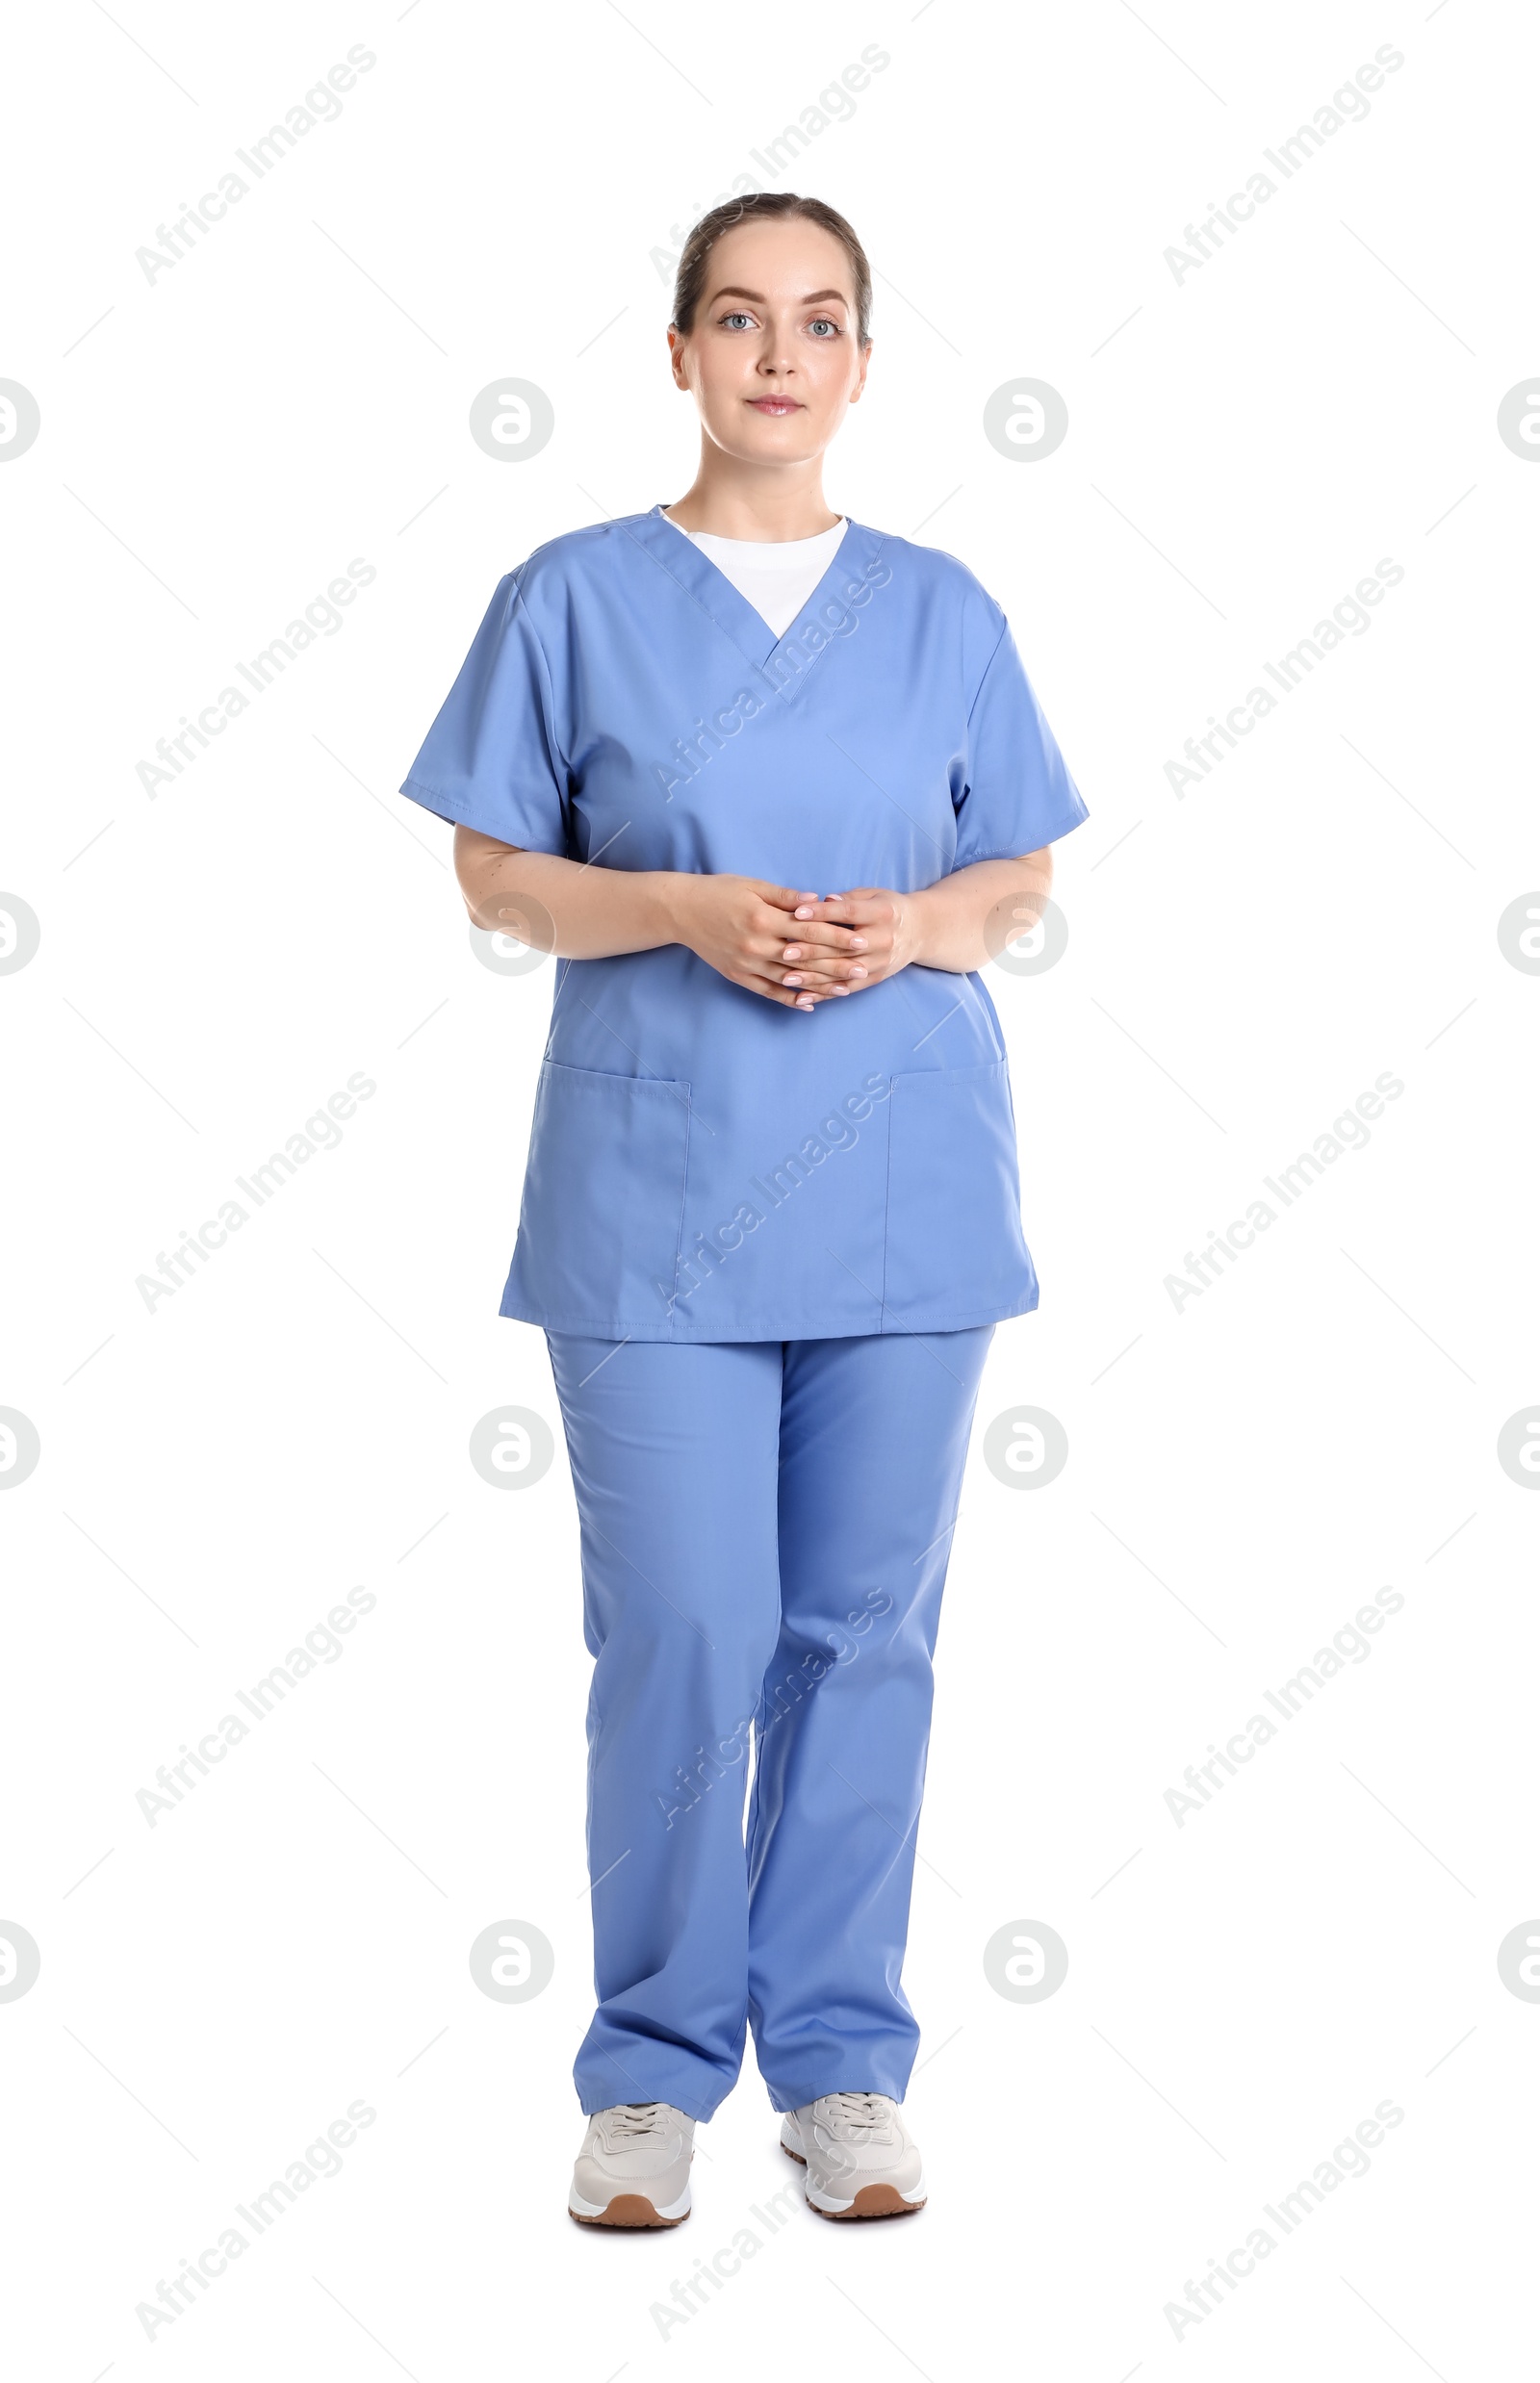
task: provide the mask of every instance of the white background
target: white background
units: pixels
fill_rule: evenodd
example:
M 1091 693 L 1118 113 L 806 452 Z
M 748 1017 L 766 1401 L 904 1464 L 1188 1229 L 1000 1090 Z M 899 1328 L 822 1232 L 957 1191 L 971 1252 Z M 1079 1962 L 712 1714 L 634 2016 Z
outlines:
M 1540 980 L 1507 962 L 1496 923 L 1539 881 L 1531 742 L 1535 473 L 1498 439 L 1497 408 L 1537 360 L 1532 231 L 1535 26 L 1520 7 L 238 8 L 73 1 L 16 18 L 5 122 L 11 282 L 1 371 L 33 392 L 41 433 L 2 471 L 9 714 L 4 879 L 41 923 L 36 959 L 1 982 L 11 1130 L 1 1395 L 37 1425 L 41 1457 L 1 1500 L 8 1864 L 0 1918 L 27 1930 L 42 1971 L 1 2006 L 12 2365 L 33 2377 L 1414 2376 L 1507 2372 L 1530 2331 L 1536 2007 L 1506 1988 L 1496 1949 L 1540 1909 L 1534 1858 L 1534 1536 L 1540 1502 L 1500 1469 L 1498 1433 L 1536 1390 L 1531 1096 Z M 541 1335 L 498 1314 L 552 965 L 505 979 L 478 964 L 448 863 L 450 833 L 396 794 L 496 583 L 535 543 L 682 491 L 692 414 L 665 371 L 668 292 L 653 254 L 871 43 L 890 62 L 781 179 L 846 211 L 878 269 L 876 350 L 828 477 L 834 503 L 962 556 L 1010 615 L 1091 819 L 1059 849 L 1066 957 L 1040 977 L 993 972 L 1019 1118 L 1038 1315 L 1000 1328 L 987 1372 L 941 1646 L 907 1986 L 926 2031 L 909 2111 L 928 2155 L 927 2214 L 842 2229 L 750 2212 L 795 2173 L 753 2068 L 701 2136 L 685 2229 L 619 2240 L 573 2227 L 563 2210 L 579 2129 L 569 2070 L 590 2006 L 581 1825 L 585 1657 L 565 1460 L 516 1495 L 473 1471 L 467 1442 L 500 1401 L 559 1425 Z M 135 1799 L 356 1582 L 378 1599 L 333 1663 L 150 1828 Z M 135 1281 L 361 1069 L 378 1091 L 321 1153 L 175 1294 L 147 1312 Z M 1211 260 L 1177 282 L 1162 254 L 1380 47 L 1401 52 L 1365 120 L 1344 126 Z M 1373 1645 L 1180 1828 L 1164 1799 L 1385 1583 L 1406 1601 Z M 357 555 L 377 572 L 329 635 L 151 800 L 136 772 Z M 1165 767 L 1384 557 L 1405 577 L 1224 763 L 1178 799 Z M 152 2344 L 136 2313 L 354 2100 L 378 2114 L 346 2157 Z M 375 64 L 220 223 L 151 282 L 134 252 L 359 42 Z M 1177 1309 L 1165 1283 L 1385 1070 L 1405 1086 L 1348 1152 L 1203 1294 Z M 1006 1487 L 976 1440 L 1014 1400 L 1048 1408 L 1068 1431 L 1060 1477 L 1030 1495 Z M 473 397 L 500 373 L 549 394 L 556 428 L 538 456 L 498 463 L 471 443 Z M 982 431 L 985 400 L 1014 374 L 1063 392 L 1070 434 L 1051 457 L 1014 461 Z M 476 1989 L 468 1948 L 484 1927 L 519 1919 L 554 1947 L 554 1979 L 507 2007 Z M 1284 2238 L 1263 2215 L 1388 2098 L 1403 2119 L 1374 2157 Z M 1065 1985 L 1022 2005 L 996 1992 L 982 1949 L 1008 1923 L 1043 1922 L 1069 1949 Z M 1278 2249 L 1178 2343 L 1166 2303 L 1261 2224 Z M 650 2311 L 747 2226 L 761 2247 L 666 2335 Z

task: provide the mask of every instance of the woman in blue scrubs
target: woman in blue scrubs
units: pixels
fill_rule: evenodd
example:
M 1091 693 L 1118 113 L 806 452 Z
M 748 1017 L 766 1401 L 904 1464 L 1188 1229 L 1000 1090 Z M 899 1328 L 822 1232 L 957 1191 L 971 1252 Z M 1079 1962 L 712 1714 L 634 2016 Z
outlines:
M 683 500 L 558 536 L 503 579 L 401 791 L 454 825 L 457 876 L 474 919 L 554 950 L 559 963 L 503 1314 L 545 1329 L 579 1512 L 591 1692 L 588 1834 L 598 2005 L 574 2070 L 587 2127 L 568 2203 L 593 2224 L 673 2225 L 689 2213 L 692 2134 L 736 2082 L 747 2031 L 812 2208 L 831 2218 L 904 2215 L 927 2191 L 901 2108 L 919 2033 L 900 1985 L 932 1703 L 932 1653 L 978 1384 L 995 1323 L 1035 1308 L 1039 1287 L 1021 1229 L 1012 1093 L 998 1018 L 977 971 L 1041 909 L 1054 841 L 1088 815 L 1028 683 L 1002 609 L 953 557 L 832 513 L 822 491 L 822 455 L 867 380 L 870 269 L 851 226 L 822 203 L 779 192 L 730 203 L 697 224 L 680 259 L 669 342 L 675 381 L 701 413 L 701 468 Z

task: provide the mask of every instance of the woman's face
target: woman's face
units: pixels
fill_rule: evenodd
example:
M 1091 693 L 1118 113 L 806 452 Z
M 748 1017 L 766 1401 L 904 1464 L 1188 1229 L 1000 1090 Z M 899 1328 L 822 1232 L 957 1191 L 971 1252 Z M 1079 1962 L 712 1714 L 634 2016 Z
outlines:
M 767 465 L 805 463 L 822 454 L 863 388 L 869 351 L 859 346 L 853 275 L 843 243 L 810 220 L 793 218 L 746 221 L 718 240 L 709 256 L 703 294 L 690 333 L 668 332 L 676 385 L 695 395 L 706 434 L 725 453 L 747 464 Z

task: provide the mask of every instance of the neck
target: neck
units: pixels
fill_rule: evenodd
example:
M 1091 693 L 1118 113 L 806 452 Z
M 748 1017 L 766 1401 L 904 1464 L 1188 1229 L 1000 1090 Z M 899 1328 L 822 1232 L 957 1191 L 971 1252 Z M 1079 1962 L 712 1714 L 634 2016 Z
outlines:
M 781 543 L 809 538 L 834 527 L 840 517 L 832 510 L 823 493 L 821 456 L 808 463 L 769 468 L 748 464 L 728 455 L 705 440 L 696 478 L 685 496 L 665 508 L 669 518 L 684 529 L 727 538 L 767 543 Z

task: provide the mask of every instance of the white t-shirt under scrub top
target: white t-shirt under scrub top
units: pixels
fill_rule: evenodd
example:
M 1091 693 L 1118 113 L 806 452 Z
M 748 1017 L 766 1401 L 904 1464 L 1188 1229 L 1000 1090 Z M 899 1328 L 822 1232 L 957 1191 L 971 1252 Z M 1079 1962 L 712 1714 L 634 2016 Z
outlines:
M 790 628 L 828 570 L 848 527 L 843 518 L 826 531 L 807 539 L 783 542 L 746 541 L 683 530 L 677 522 L 671 525 L 699 548 L 761 617 L 779 639 Z

